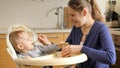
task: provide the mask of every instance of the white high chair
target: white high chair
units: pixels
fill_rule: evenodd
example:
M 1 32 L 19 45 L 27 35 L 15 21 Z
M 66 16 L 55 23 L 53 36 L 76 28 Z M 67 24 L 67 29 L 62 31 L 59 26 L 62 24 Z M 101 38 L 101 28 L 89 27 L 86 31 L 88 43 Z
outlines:
M 29 66 L 41 66 L 39 67 L 46 66 L 53 66 L 53 68 L 63 68 L 64 65 L 68 65 L 80 63 L 84 62 L 88 59 L 87 58 L 86 54 L 80 53 L 82 54 L 72 56 L 70 57 L 62 57 L 60 53 L 61 52 L 59 52 L 52 54 L 48 55 L 35 58 L 27 59 L 20 59 L 18 58 L 16 53 L 11 43 L 10 44 L 9 35 L 12 31 L 20 30 L 24 30 L 29 32 L 33 37 L 33 41 L 36 41 L 37 37 L 37 34 L 29 28 L 23 25 L 12 25 L 14 26 L 9 27 L 6 35 L 7 48 L 7 52 L 8 52 L 15 63 L 17 64 L 18 68 L 29 68 Z

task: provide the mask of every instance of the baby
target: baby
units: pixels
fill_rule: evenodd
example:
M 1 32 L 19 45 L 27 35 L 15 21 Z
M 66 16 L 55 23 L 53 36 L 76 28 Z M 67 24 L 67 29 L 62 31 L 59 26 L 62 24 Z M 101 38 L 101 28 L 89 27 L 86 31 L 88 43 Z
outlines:
M 60 49 L 61 48 L 57 46 L 59 45 L 54 44 L 50 44 L 52 43 L 47 39 L 47 37 L 41 34 L 38 36 L 38 41 L 43 43 L 45 45 L 35 45 L 33 42 L 31 37 L 28 33 L 28 32 L 21 30 L 17 31 L 15 31 L 10 33 L 9 37 L 10 41 L 14 48 L 19 58 L 26 59 L 37 57 L 43 56 L 44 55 L 49 54 L 55 51 Z

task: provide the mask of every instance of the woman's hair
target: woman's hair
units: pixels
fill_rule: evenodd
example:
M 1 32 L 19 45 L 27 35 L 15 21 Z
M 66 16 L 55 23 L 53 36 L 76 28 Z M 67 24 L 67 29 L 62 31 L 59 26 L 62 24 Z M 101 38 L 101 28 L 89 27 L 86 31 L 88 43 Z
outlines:
M 96 0 L 70 0 L 68 4 L 68 6 L 77 11 L 81 12 L 84 8 L 88 8 L 88 9 L 91 14 L 93 19 L 95 20 L 104 22 L 104 19 L 101 13 L 97 4 Z
M 21 50 L 17 48 L 17 46 L 20 40 L 19 39 L 20 35 L 18 35 L 22 33 L 26 31 L 20 30 L 18 31 L 14 31 L 9 34 L 9 39 L 12 45 L 16 52 L 16 53 L 20 53 L 21 51 Z

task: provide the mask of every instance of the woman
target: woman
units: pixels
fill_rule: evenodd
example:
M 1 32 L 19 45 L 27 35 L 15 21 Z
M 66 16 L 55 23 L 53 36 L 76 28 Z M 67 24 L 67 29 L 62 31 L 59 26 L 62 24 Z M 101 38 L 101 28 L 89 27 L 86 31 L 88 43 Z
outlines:
M 76 65 L 76 68 L 109 68 L 110 63 L 111 64 L 114 64 L 116 60 L 116 56 L 114 44 L 112 40 L 111 33 L 110 35 L 109 28 L 105 25 L 103 24 L 104 20 L 104 19 L 101 14 L 97 4 L 96 1 L 97 0 L 70 0 L 68 4 L 69 8 L 71 12 L 70 11 L 71 19 L 72 21 L 75 25 L 72 30 L 69 36 L 66 41 L 67 42 L 72 45 L 68 46 L 67 46 L 62 49 L 62 55 L 65 57 L 72 55 L 70 54 L 75 54 L 84 53 L 88 56 L 88 60 L 86 62 L 82 63 Z

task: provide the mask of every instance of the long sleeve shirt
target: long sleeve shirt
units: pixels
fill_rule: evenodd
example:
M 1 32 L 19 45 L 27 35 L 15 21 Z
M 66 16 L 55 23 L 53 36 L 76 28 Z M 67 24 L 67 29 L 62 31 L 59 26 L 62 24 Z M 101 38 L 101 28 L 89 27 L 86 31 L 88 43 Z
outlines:
M 18 54 L 18 57 L 22 59 L 25 59 L 26 56 L 29 56 L 33 58 L 43 56 L 51 53 L 54 52 L 59 49 L 57 45 L 56 44 L 52 44 L 47 46 L 43 45 L 34 45 L 34 48 L 30 51 L 26 53 L 22 53 Z
M 109 68 L 109 64 L 114 64 L 116 60 L 116 56 L 114 44 L 112 39 L 111 35 L 107 26 L 101 22 L 97 21 L 95 21 L 89 33 L 86 37 L 86 39 L 80 52 L 83 53 L 84 53 L 88 56 L 88 60 L 87 61 L 83 63 L 77 64 L 77 68 Z M 67 42 L 70 44 L 79 45 L 83 34 L 82 35 L 81 27 L 79 28 L 77 28 L 74 26 L 71 32 L 66 41 Z

